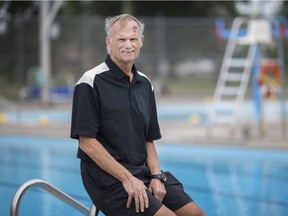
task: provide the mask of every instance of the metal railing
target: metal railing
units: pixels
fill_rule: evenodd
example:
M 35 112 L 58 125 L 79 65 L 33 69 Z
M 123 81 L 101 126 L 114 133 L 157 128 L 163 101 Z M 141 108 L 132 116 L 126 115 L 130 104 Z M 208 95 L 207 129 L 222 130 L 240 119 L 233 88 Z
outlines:
M 43 189 L 56 197 L 72 207 L 83 214 L 83 215 L 90 216 L 94 216 L 98 215 L 98 212 L 95 206 L 93 205 L 91 209 L 88 208 L 79 202 L 69 195 L 65 193 L 49 183 L 39 179 L 33 179 L 28 181 L 19 187 L 19 188 L 16 192 L 11 203 L 10 210 L 10 216 L 18 216 L 19 214 L 19 209 L 21 201 L 24 195 L 28 190 L 32 188 L 39 187 Z

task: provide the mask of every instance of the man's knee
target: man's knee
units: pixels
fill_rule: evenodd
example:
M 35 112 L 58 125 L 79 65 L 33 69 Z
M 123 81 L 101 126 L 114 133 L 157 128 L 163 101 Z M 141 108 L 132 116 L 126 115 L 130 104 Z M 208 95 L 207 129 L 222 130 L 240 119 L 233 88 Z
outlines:
M 162 207 L 158 210 L 154 216 L 176 216 L 176 214 L 169 209 L 164 205 L 162 205 Z
M 193 202 L 191 202 L 187 204 L 181 208 L 176 211 L 175 212 L 177 216 L 206 216 L 206 214 Z

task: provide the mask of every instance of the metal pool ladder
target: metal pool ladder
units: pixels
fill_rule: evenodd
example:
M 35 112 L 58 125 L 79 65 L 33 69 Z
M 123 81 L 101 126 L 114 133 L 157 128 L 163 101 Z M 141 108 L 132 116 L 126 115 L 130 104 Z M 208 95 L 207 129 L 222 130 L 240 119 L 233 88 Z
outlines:
M 72 197 L 60 190 L 51 184 L 40 179 L 33 179 L 28 181 L 19 187 L 19 188 L 16 192 L 11 203 L 10 210 L 10 216 L 17 216 L 19 215 L 19 211 L 20 203 L 24 195 L 28 190 L 32 188 L 39 187 L 43 189 L 56 197 L 72 207 L 83 214 L 83 215 L 90 216 L 97 216 L 98 214 L 98 209 L 93 205 L 91 209 L 88 208 L 76 200 Z

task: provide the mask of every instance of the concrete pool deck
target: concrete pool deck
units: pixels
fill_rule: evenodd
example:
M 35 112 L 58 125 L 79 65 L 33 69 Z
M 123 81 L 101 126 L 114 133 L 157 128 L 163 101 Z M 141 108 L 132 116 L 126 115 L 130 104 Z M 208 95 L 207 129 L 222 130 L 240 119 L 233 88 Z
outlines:
M 216 125 L 211 127 L 213 132 L 212 135 L 207 125 L 198 123 L 190 119 L 189 120 L 177 119 L 170 120 L 164 119 L 159 119 L 162 134 L 162 138 L 158 143 L 170 143 L 175 144 L 179 143 L 183 144 L 218 145 L 240 146 L 247 147 L 272 148 L 288 149 L 288 133 L 287 128 L 283 127 L 282 122 L 267 122 L 261 130 L 258 124 L 252 121 L 250 122 L 245 122 L 245 126 L 240 127 L 235 133 L 226 125 Z M 43 119 L 36 122 L 4 122 L 0 123 L 0 134 L 8 134 L 59 137 L 69 137 L 70 129 L 70 124 L 67 122 L 56 122 Z M 44 107 L 36 103 L 19 104 L 19 109 L 24 112 L 27 111 L 38 111 L 45 108 L 51 110 L 71 110 L 71 104 L 64 104 L 52 105 L 48 107 Z M 157 99 L 158 108 L 169 104 L 180 104 L 191 103 L 192 98 L 182 97 L 162 97 Z

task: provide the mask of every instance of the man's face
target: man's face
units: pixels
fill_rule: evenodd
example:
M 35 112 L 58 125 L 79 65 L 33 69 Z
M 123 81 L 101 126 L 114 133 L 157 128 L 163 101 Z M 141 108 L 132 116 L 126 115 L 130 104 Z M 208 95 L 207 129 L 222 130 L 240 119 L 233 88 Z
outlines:
M 138 56 L 140 52 L 140 48 L 142 47 L 144 37 L 139 35 L 139 28 L 138 24 L 134 21 L 129 21 L 126 26 L 120 26 L 122 25 L 118 22 L 117 22 L 113 25 L 111 29 L 111 33 L 110 37 L 106 36 L 106 44 L 110 54 L 111 58 L 119 64 L 126 64 L 133 63 L 134 61 Z

